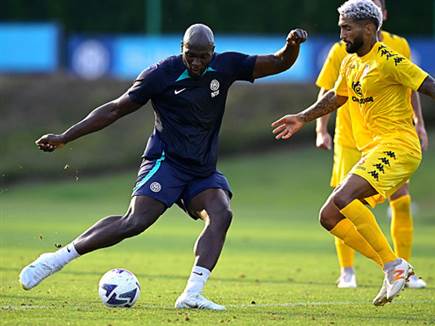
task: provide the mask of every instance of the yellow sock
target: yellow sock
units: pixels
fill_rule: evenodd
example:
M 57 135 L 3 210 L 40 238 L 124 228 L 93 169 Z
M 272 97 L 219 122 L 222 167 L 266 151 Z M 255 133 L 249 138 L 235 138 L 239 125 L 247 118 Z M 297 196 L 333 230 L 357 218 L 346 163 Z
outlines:
M 362 254 L 372 260 L 377 264 L 382 267 L 383 263 L 381 259 L 377 253 L 361 235 L 357 230 L 352 222 L 348 219 L 344 218 L 336 224 L 334 228 L 329 232 L 338 238 L 344 241 L 345 244 L 361 253 Z
M 363 238 L 367 240 L 371 247 L 375 250 L 382 260 L 384 264 L 392 261 L 398 258 L 392 250 L 385 236 L 379 226 L 372 212 L 358 200 L 355 200 L 339 211 L 354 224 L 356 228 Z
M 408 261 L 411 257 L 413 234 L 413 220 L 411 212 L 411 198 L 409 195 L 405 195 L 394 200 L 390 201 L 390 205 L 392 213 L 391 230 L 391 234 L 393 241 L 395 252 L 399 257 L 403 258 Z
M 346 268 L 353 267 L 354 259 L 354 250 L 350 247 L 344 243 L 344 241 L 337 237 L 335 237 L 335 245 L 338 259 L 340 267 L 342 268 Z

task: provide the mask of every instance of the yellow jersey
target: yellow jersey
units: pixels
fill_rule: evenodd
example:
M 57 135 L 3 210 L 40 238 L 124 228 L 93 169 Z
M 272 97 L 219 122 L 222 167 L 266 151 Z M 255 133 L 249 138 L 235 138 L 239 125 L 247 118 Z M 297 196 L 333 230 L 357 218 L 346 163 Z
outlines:
M 348 53 L 346 51 L 344 42 L 340 41 L 335 43 L 331 48 L 316 81 L 316 85 L 327 90 L 333 89 L 339 74 L 341 63 Z M 348 108 L 346 103 L 337 110 L 334 139 L 334 143 L 342 146 L 354 148 L 356 145 L 352 132 L 351 121 Z
M 371 141 L 372 136 L 362 122 L 362 118 L 357 110 L 350 110 L 349 105 L 349 101 L 337 111 L 334 143 L 338 144 L 341 146 L 356 148 L 361 150 Z M 316 86 L 329 90 L 333 88 L 338 77 L 341 64 L 343 60 L 348 54 L 345 48 L 345 43 L 341 41 L 334 44 L 330 50 L 320 73 L 316 81 Z M 410 48 L 406 39 L 382 30 L 380 37 L 382 41 L 393 49 L 409 59 L 411 54 Z
M 411 96 L 408 89 L 417 90 L 428 74 L 402 55 L 392 49 L 382 42 L 376 42 L 368 54 L 360 57 L 356 54 L 347 55 L 340 66 L 340 73 L 335 85 L 334 90 L 337 95 L 348 97 L 348 100 L 351 110 L 358 110 L 364 126 L 371 136 L 370 144 L 365 145 L 364 151 L 379 143 L 400 142 L 403 147 L 407 148 L 417 155 L 421 155 L 420 143 L 413 124 L 413 112 L 409 97 Z

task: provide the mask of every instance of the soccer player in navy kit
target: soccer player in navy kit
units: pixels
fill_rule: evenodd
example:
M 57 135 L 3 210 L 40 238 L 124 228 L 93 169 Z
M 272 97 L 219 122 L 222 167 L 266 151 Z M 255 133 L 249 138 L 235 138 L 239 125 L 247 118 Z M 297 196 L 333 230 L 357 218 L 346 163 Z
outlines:
M 118 98 L 95 109 L 85 118 L 61 134 L 46 134 L 35 142 L 41 150 L 50 152 L 80 137 L 106 127 L 125 115 L 137 110 L 150 100 L 155 112 L 155 124 L 153 132 L 148 141 L 129 208 L 124 216 L 110 216 L 102 219 L 66 246 L 53 253 L 44 254 L 23 269 L 20 274 L 20 281 L 24 289 L 30 289 L 80 255 L 102 248 L 111 246 L 127 238 L 140 234 L 154 223 L 172 203 L 177 203 L 194 218 L 204 220 L 205 226 L 195 245 L 195 262 L 185 290 L 176 301 L 175 307 L 222 310 L 226 308 L 203 297 L 201 292 L 220 255 L 232 217 L 230 206 L 231 191 L 227 180 L 216 168 L 218 148 L 218 136 L 223 116 L 228 89 L 237 80 L 253 81 L 258 78 L 279 73 L 289 69 L 297 59 L 300 44 L 306 40 L 307 34 L 304 30 L 295 29 L 288 34 L 285 46 L 274 54 L 253 56 L 232 52 L 214 53 L 214 36 L 210 28 L 202 24 L 194 24 L 187 29 L 183 38 L 181 55 L 170 57 L 146 69 L 139 75 L 130 89 Z

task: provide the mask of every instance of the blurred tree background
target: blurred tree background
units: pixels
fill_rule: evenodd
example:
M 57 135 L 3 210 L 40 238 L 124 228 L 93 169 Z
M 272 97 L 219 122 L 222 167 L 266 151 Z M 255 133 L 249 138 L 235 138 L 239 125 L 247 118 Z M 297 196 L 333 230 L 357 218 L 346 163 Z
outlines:
M 39 178 L 70 176 L 74 178 L 87 173 L 107 173 L 119 169 L 137 168 L 148 136 L 151 132 L 154 119 L 150 105 L 131 116 L 125 118 L 103 131 L 67 145 L 63 150 L 51 154 L 41 153 L 34 144 L 35 139 L 47 132 L 59 133 L 82 118 L 92 109 L 118 96 L 129 87 L 130 81 L 103 78 L 91 81 L 80 79 L 64 69 L 52 74 L 0 74 L 0 138 L 0 185 Z M 337 17 L 336 8 L 344 1 L 340 0 L 269 1 L 257 0 L 246 1 L 238 0 L 131 0 L 127 1 L 111 0 L 1 0 L 0 22 L 57 22 L 62 31 L 63 43 L 73 34 L 143 34 L 154 31 L 164 34 L 180 34 L 193 22 L 202 22 L 211 26 L 217 34 L 277 34 L 285 36 L 292 27 L 303 27 L 312 35 L 329 35 L 338 38 Z M 300 84 L 259 84 L 249 85 L 238 83 L 230 90 L 221 135 L 220 149 L 223 154 L 236 154 L 263 151 L 277 146 L 272 137 L 270 123 L 278 117 L 288 112 L 296 112 L 312 103 L 316 97 L 318 90 L 314 83 Z M 387 0 L 389 18 L 384 28 L 400 35 L 430 37 L 435 36 L 435 0 L 420 0 L 413 3 L 403 0 Z M 303 143 L 307 146 L 314 146 L 314 129 L 311 125 L 298 135 L 295 141 L 279 145 L 283 149 L 290 149 Z M 428 128 L 435 127 L 435 112 L 432 101 L 422 95 L 425 117 Z
M 277 34 L 286 33 L 291 27 L 298 26 L 306 29 L 312 34 L 337 34 L 337 7 L 345 1 L 339 0 L 322 1 L 318 0 L 288 0 L 274 1 L 252 0 L 248 2 L 243 0 L 131 0 L 127 1 L 111 0 L 1 0 L 0 21 L 58 21 L 67 35 L 73 33 L 145 33 L 150 20 L 160 21 L 160 33 L 178 33 L 194 22 L 203 22 L 213 27 L 216 33 L 236 33 Z M 435 0 L 419 0 L 412 3 L 406 0 L 386 0 L 390 18 L 386 24 L 387 29 L 402 35 L 416 35 L 429 36 L 435 34 Z M 402 23 L 406 18 L 406 24 Z

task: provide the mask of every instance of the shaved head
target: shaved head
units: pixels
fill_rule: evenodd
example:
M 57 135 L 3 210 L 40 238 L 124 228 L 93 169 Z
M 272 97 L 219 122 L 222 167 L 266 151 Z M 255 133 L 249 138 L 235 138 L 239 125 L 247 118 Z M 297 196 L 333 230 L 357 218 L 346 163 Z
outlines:
M 188 44 L 193 47 L 198 47 L 202 48 L 209 47 L 214 47 L 214 36 L 212 31 L 207 25 L 203 24 L 193 24 L 185 31 L 182 43 L 184 44 Z
M 212 30 L 207 26 L 203 24 L 194 24 L 187 28 L 184 35 L 183 40 L 181 43 L 181 50 L 184 64 L 186 66 L 190 76 L 194 78 L 199 78 L 207 68 L 213 57 L 214 53 L 214 36 Z

